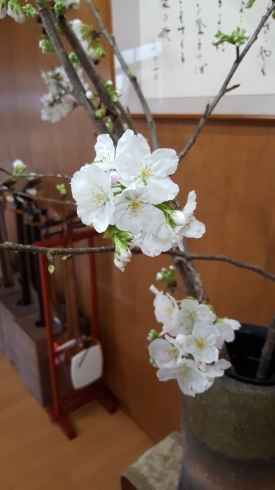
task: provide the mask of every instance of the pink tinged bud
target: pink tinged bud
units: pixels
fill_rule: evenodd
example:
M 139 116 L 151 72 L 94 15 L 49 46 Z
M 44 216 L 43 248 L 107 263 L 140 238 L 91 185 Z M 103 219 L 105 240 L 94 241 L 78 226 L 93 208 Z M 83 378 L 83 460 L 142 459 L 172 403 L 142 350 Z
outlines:
M 180 226 L 184 226 L 186 225 L 188 220 L 187 219 L 184 213 L 180 211 L 173 211 L 171 215 L 173 220 L 175 224 Z
M 119 174 L 117 173 L 119 172 L 114 171 L 109 174 L 110 176 L 112 185 L 114 185 L 118 183 L 120 178 Z

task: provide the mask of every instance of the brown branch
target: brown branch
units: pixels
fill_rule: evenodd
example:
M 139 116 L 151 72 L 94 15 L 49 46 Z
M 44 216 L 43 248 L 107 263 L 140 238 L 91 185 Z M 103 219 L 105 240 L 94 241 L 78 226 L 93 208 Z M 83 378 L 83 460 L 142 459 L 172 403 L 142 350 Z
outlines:
M 115 106 L 108 95 L 104 82 L 101 76 L 98 72 L 85 51 L 65 16 L 61 15 L 62 16 L 56 16 L 57 22 L 70 45 L 76 55 L 89 78 L 93 84 L 101 101 L 109 111 L 110 118 L 111 118 L 114 125 L 114 132 L 110 135 L 117 141 L 121 137 L 124 132 L 123 126 L 120 120 L 119 115 Z M 108 130 L 104 132 L 109 132 Z
M 0 244 L 0 249 L 9 250 L 16 252 L 39 253 L 51 256 L 56 256 L 60 255 L 69 256 L 73 255 L 75 256 L 99 253 L 106 253 L 114 251 L 114 246 L 102 247 L 75 248 L 64 248 L 59 247 L 55 248 L 47 247 L 42 247 L 31 245 L 24 245 L 12 242 L 7 242 Z
M 229 257 L 222 255 L 214 255 L 192 254 L 185 254 L 185 252 L 181 252 L 176 250 L 172 250 L 163 253 L 173 256 L 177 256 L 182 257 L 189 261 L 201 260 L 210 261 L 216 261 L 225 262 L 240 268 L 243 268 L 259 274 L 268 279 L 275 281 L 275 274 L 266 271 L 257 266 L 238 261 Z
M 268 9 L 266 14 L 262 18 L 258 26 L 240 55 L 237 50 L 236 58 L 220 90 L 217 95 L 206 110 L 199 122 L 193 134 L 183 149 L 178 155 L 180 161 L 184 157 L 194 144 L 198 136 L 209 117 L 217 105 L 220 100 L 225 94 L 227 90 L 227 86 L 244 58 L 251 47 L 257 39 L 258 35 L 268 19 L 272 14 L 275 9 L 275 3 L 272 3 L 272 6 Z M 234 88 L 232 86 L 231 90 Z
M 37 8 L 42 20 L 43 26 L 67 75 L 72 85 L 74 95 L 79 105 L 82 105 L 90 119 L 98 129 L 100 133 L 110 133 L 102 119 L 96 119 L 95 114 L 95 108 L 91 101 L 86 98 L 86 92 L 77 74 L 75 69 L 68 56 L 57 32 L 53 18 L 53 14 L 47 7 L 42 5 L 38 0 L 36 1 Z
M 57 248 L 36 247 L 29 245 L 24 245 L 12 242 L 7 242 L 0 244 L 0 249 L 5 249 L 23 252 L 46 253 L 50 253 L 54 255 L 83 255 L 91 253 L 97 253 L 110 252 L 114 251 L 114 247 L 82 248 L 76 248 L 72 249 L 64 248 L 63 249 Z M 226 262 L 232 265 L 252 271 L 259 274 L 268 279 L 275 281 L 275 274 L 270 273 L 256 266 L 238 261 L 222 255 L 212 255 L 186 254 L 182 252 L 174 250 L 167 251 L 163 253 L 163 254 L 181 258 L 189 262 L 195 260 L 205 260 Z M 143 253 L 139 248 L 135 248 L 131 250 L 134 255 Z
M 31 172 L 29 173 L 23 173 L 18 176 L 12 176 L 13 180 L 15 177 L 17 180 L 22 177 L 22 178 L 26 178 L 31 180 L 35 178 L 37 179 L 42 178 L 54 178 L 71 180 L 72 178 L 72 176 L 65 174 L 64 175 L 60 174 L 49 174 L 35 173 Z
M 187 296 L 191 296 L 195 298 L 200 302 L 201 302 L 204 296 L 202 284 L 200 276 L 196 271 L 192 264 L 188 261 L 186 257 L 172 256 L 172 259 L 180 275 L 185 286 Z
M 136 133 L 136 131 L 131 117 L 129 113 L 123 106 L 119 100 L 115 103 L 117 107 L 121 114 L 122 118 L 127 125 L 129 129 L 130 129 Z
M 38 195 L 34 196 L 26 192 L 19 191 L 10 189 L 0 189 L 2 193 L 3 192 L 7 192 L 12 194 L 23 198 L 27 198 L 27 200 L 41 201 L 56 204 L 65 205 L 76 206 L 76 203 L 72 201 L 66 200 L 60 200 L 52 198 L 48 198 L 44 197 Z
M 107 30 L 98 11 L 91 0 L 86 0 L 88 7 L 92 13 L 96 20 L 99 26 L 101 32 L 107 41 L 111 48 L 113 52 L 119 61 L 123 70 L 129 79 L 135 91 L 138 98 L 143 109 L 148 126 L 150 131 L 152 143 L 152 149 L 154 150 L 158 149 L 158 141 L 156 127 L 150 110 L 147 102 L 142 92 L 136 77 L 131 71 L 129 67 L 126 63 L 116 43 L 115 38 Z
M 261 356 L 256 375 L 256 379 L 266 379 L 267 372 L 269 367 L 270 363 L 275 347 L 275 315 L 273 315 L 272 318 L 271 323 L 267 331 L 267 335 L 266 340 L 261 353 Z

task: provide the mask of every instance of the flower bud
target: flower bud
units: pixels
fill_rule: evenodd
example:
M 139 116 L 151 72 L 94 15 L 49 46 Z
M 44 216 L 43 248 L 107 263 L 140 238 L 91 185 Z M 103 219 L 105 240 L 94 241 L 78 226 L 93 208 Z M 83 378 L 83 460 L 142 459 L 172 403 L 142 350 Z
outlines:
M 94 96 L 92 92 L 93 91 L 88 90 L 86 93 L 86 98 L 90 100 L 93 100 Z
M 171 216 L 175 224 L 181 226 L 185 226 L 187 222 L 187 219 L 185 215 L 182 211 L 173 211 L 171 214 Z
M 120 178 L 119 174 L 117 173 L 119 172 L 114 171 L 112 172 L 110 172 L 109 177 L 110 175 L 112 185 L 114 185 L 118 183 Z
M 147 340 L 149 340 L 151 342 L 156 339 L 159 338 L 160 338 L 160 336 L 158 332 L 156 330 L 152 329 L 151 331 L 150 329 L 149 335 L 148 333 Z
M 60 1 L 59 1 L 54 5 L 54 9 L 57 15 L 64 15 L 66 11 L 66 7 L 64 3 Z
M 156 276 L 156 280 L 158 281 L 162 281 L 163 280 L 163 276 L 161 272 L 158 272 Z

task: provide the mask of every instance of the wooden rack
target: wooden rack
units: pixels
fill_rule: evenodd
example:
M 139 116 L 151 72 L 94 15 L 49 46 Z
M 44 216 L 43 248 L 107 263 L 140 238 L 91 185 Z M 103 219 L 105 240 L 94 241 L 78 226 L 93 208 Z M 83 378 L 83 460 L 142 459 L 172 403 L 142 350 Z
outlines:
M 48 262 L 45 254 L 39 254 L 39 263 L 45 320 L 45 324 L 47 336 L 47 344 L 53 403 L 45 408 L 52 422 L 57 423 L 60 428 L 69 439 L 75 438 L 77 434 L 68 414 L 96 398 L 111 415 L 116 411 L 116 405 L 107 393 L 101 378 L 88 386 L 80 390 L 76 390 L 73 394 L 65 398 L 61 398 L 56 361 L 56 352 L 54 349 L 54 341 L 52 327 L 52 317 L 49 290 L 49 281 Z M 91 314 L 92 333 L 93 337 L 99 341 L 99 322 L 97 298 L 95 259 L 93 254 L 88 255 L 90 274 Z M 71 240 L 75 243 L 87 238 L 89 247 L 94 247 L 94 237 L 98 234 L 92 229 L 86 229 L 79 232 L 73 232 Z M 35 246 L 52 247 L 65 247 L 69 241 L 66 235 L 61 237 L 54 237 L 34 243 Z

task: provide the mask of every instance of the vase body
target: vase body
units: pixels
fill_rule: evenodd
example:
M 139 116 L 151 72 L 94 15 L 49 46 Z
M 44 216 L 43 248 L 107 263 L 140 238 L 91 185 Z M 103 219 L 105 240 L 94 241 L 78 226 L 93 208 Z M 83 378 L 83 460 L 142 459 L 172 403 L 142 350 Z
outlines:
M 240 367 L 240 374 L 235 376 L 225 376 L 217 379 L 209 390 L 195 398 L 183 396 L 182 407 L 182 430 L 183 460 L 179 490 L 270 490 L 275 489 L 275 389 L 274 382 L 270 380 L 261 384 L 246 375 L 255 374 L 261 349 L 263 345 L 266 329 L 244 325 L 241 330 L 231 348 L 233 355 Z

